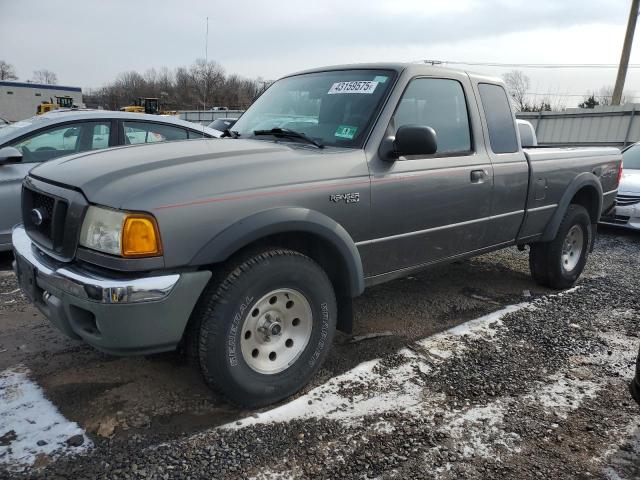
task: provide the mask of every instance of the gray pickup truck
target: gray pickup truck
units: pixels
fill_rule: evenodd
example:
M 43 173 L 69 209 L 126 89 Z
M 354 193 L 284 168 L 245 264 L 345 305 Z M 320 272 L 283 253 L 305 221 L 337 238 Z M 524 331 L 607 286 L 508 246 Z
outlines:
M 23 224 L 13 230 L 16 271 L 23 291 L 60 330 L 103 351 L 121 355 L 153 353 L 181 348 L 197 361 L 207 382 L 231 401 L 249 407 L 265 405 L 292 395 L 306 384 L 325 358 L 336 329 L 351 331 L 351 300 L 370 286 L 405 276 L 426 267 L 511 246 L 530 247 L 530 264 L 534 281 L 558 290 L 573 285 L 585 266 L 601 214 L 613 207 L 621 171 L 621 154 L 615 148 L 521 148 L 514 117 L 502 83 L 495 78 L 415 64 L 373 64 L 323 68 L 290 75 L 274 83 L 220 140 L 198 140 L 142 146 L 127 146 L 54 160 L 33 169 L 22 185 Z

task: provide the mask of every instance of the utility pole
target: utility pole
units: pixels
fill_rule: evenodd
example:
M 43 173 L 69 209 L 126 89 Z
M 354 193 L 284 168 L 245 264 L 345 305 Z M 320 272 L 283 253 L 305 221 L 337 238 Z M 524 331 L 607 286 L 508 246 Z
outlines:
M 627 26 L 617 77 L 612 99 L 612 105 L 620 105 L 623 90 L 631 51 L 636 24 L 638 15 L 640 0 L 632 0 L 632 3 Z

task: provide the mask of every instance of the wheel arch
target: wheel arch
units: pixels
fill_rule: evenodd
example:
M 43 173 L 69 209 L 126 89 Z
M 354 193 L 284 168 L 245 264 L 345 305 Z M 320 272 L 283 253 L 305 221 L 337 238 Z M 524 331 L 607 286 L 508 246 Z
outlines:
M 553 216 L 546 226 L 542 236 L 541 241 L 550 241 L 554 239 L 570 204 L 574 203 L 582 206 L 588 211 L 592 225 L 597 225 L 601 213 L 603 197 L 603 191 L 600 183 L 597 177 L 591 172 L 583 172 L 574 178 L 565 191 Z
M 211 239 L 194 257 L 190 263 L 195 266 L 218 264 L 247 249 L 259 246 L 280 246 L 298 250 L 314 259 L 325 269 L 336 289 L 336 295 L 352 297 L 360 295 L 364 290 L 364 276 L 361 258 L 355 243 L 347 231 L 334 220 L 319 212 L 299 207 L 285 207 L 258 212 L 235 223 Z

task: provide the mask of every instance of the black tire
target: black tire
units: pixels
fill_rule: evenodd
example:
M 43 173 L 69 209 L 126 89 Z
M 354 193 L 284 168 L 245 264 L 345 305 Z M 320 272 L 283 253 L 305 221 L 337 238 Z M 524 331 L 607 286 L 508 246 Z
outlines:
M 283 249 L 274 249 L 251 255 L 241 261 L 217 283 L 212 283 L 204 293 L 195 312 L 194 325 L 198 325 L 199 361 L 204 380 L 215 390 L 236 405 L 252 408 L 268 405 L 290 396 L 305 386 L 321 365 L 331 345 L 335 332 L 337 313 L 337 305 L 332 284 L 323 269 L 311 259 L 297 252 Z M 311 313 L 308 342 L 297 358 L 281 372 L 267 374 L 258 372 L 245 361 L 240 344 L 243 334 L 243 326 L 258 299 L 277 289 L 291 289 L 303 295 L 308 304 Z
M 581 274 L 586 264 L 591 244 L 593 240 L 591 219 L 586 209 L 580 205 L 571 204 L 568 209 L 561 223 L 555 238 L 551 241 L 532 244 L 530 250 L 529 263 L 532 276 L 538 284 L 556 289 L 565 289 L 573 286 Z M 570 268 L 564 265 L 568 262 L 563 259 L 563 247 L 568 234 L 575 226 L 581 233 L 583 239 L 579 258 L 576 264 Z

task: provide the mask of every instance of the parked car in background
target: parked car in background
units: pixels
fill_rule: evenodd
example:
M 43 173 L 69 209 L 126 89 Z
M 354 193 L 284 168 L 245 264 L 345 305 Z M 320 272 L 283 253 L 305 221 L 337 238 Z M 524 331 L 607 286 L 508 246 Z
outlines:
M 623 160 L 623 171 L 616 200 L 616 208 L 611 214 L 602 218 L 600 223 L 619 226 L 631 229 L 640 230 L 640 141 L 622 150 Z
M 61 331 L 109 353 L 129 356 L 183 348 L 201 367 L 206 381 L 233 402 L 250 407 L 264 406 L 296 393 L 317 372 L 330 347 L 336 329 L 351 330 L 351 300 L 367 287 L 403 277 L 430 266 L 512 246 L 530 246 L 530 266 L 534 281 L 559 290 L 574 285 L 587 262 L 601 214 L 614 206 L 622 158 L 617 148 L 523 148 L 502 80 L 419 64 L 363 64 L 304 71 L 276 81 L 242 116 L 224 140 L 171 143 L 115 149 L 49 162 L 32 171 L 23 183 L 23 224 L 13 229 L 16 272 L 23 291 Z
M 225 130 L 229 129 L 234 126 L 238 119 L 236 118 L 219 118 L 210 123 L 207 127 L 219 131 L 221 136 Z
M 32 168 L 38 164 L 61 156 L 122 145 L 152 143 L 199 138 L 212 138 L 220 135 L 215 130 L 170 116 L 164 116 L 97 110 L 58 110 L 8 125 L 0 130 L 0 161 L 9 157 L 22 157 L 20 162 L 0 166 L 0 204 L 2 211 L 0 218 L 0 251 L 11 249 L 11 228 L 20 221 L 20 192 L 22 180 Z

